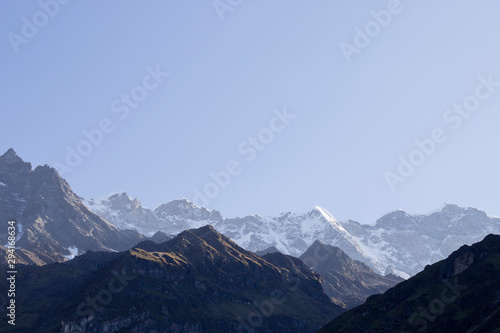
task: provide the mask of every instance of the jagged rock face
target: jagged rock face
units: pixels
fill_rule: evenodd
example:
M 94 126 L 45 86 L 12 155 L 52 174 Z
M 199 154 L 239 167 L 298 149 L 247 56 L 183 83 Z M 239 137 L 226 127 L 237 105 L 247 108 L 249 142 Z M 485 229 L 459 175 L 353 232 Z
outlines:
M 11 148 L 4 155 L 0 156 L 0 203 L 1 207 L 0 212 L 0 221 L 6 221 L 19 219 L 23 212 L 30 192 L 29 183 L 31 169 L 31 164 L 23 162 Z M 0 231 L 0 235 L 3 239 L 7 239 L 5 236 L 6 228 L 2 228 Z
M 18 189 L 18 194 L 22 197 L 28 194 L 29 190 L 28 186 L 28 179 L 30 175 L 32 168 L 30 163 L 22 161 L 17 155 L 13 149 L 9 149 L 4 155 L 0 156 L 0 178 L 5 186 Z
M 364 304 L 338 317 L 319 332 L 462 332 L 497 332 L 500 325 L 500 317 L 498 313 L 500 302 L 500 235 L 488 235 L 482 241 L 471 246 L 463 246 L 444 260 L 426 267 L 422 272 L 382 294 L 370 297 Z
M 161 228 L 159 222 L 153 213 L 153 212 L 146 208 L 143 208 L 139 200 L 130 198 L 124 193 L 117 193 L 109 196 L 106 201 L 100 200 L 89 200 L 84 202 L 87 207 L 120 229 L 133 229 L 145 234 L 149 234 L 152 235 Z
M 199 229 L 185 231 L 172 240 L 158 245 L 148 240 L 123 253 L 87 253 L 68 262 L 37 267 L 30 266 L 19 277 L 19 283 L 25 286 L 25 292 L 17 298 L 19 306 L 19 315 L 29 319 L 22 321 L 27 331 L 35 331 L 84 332 L 282 332 L 314 332 L 331 319 L 342 312 L 322 291 L 319 276 L 307 268 L 300 260 L 277 253 L 268 254 L 265 259 L 243 249 L 226 237 L 218 233 L 210 225 Z M 65 284 L 53 285 L 52 280 L 61 279 L 61 275 L 67 280 Z M 93 310 L 93 300 L 97 301 L 98 311 Z M 51 307 L 42 307 L 49 300 Z M 112 300 L 103 298 L 107 292 Z M 2 332 L 5 325 L 5 321 L 0 324 Z M 7 311 L 2 307 L 0 315 Z
M 332 301 L 336 304 L 344 308 L 349 309 L 361 304 L 371 295 L 382 293 L 404 280 L 394 275 L 383 276 L 376 273 L 368 266 L 361 262 L 353 260 L 348 256 L 339 248 L 316 241 L 311 246 L 300 258 L 307 265 L 321 276 L 323 289 L 326 294 L 331 297 Z
M 15 245 L 32 253 L 38 258 L 35 263 L 40 263 L 38 259 L 46 263 L 66 260 L 66 256 L 73 256 L 68 248 L 73 248 L 80 252 L 90 250 L 124 250 L 144 239 L 136 232 L 129 233 L 126 237 L 114 226 L 88 210 L 73 192 L 65 180 L 60 177 L 56 170 L 48 166 L 39 166 L 33 171 L 30 164 L 22 161 L 13 150 L 9 150 L 0 159 L 0 182 L 4 185 L 0 185 L 0 211 L 2 223 L 6 223 L 12 219 L 18 222 L 18 238 Z M 0 232 L 1 237 L 6 240 L 6 235 L 2 234 L 7 230 L 6 226 Z

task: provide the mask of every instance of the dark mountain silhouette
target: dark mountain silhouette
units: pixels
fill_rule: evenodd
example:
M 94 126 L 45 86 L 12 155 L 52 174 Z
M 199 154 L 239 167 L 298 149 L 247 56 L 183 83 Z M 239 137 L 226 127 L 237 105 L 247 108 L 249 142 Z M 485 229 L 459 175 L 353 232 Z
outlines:
M 118 253 L 88 252 L 68 262 L 37 266 L 20 267 L 18 277 L 19 293 L 16 298 L 19 320 L 17 329 L 23 329 L 27 332 L 252 332 L 314 332 L 343 311 L 323 293 L 319 276 L 303 264 L 299 259 L 276 253 L 269 254 L 263 258 L 243 249 L 211 227 L 205 227 L 184 231 L 172 240 L 159 244 L 149 240 L 140 243 L 129 251 Z M 1 294 L 0 316 L 5 316 L 5 295 Z M 2 269 L 0 286 L 6 287 L 5 269 Z M 1 332 L 10 332 L 5 320 L 1 322 L 0 327 Z
M 446 259 L 425 268 L 422 272 L 382 294 L 370 297 L 366 303 L 345 313 L 323 328 L 320 332 L 472 332 L 477 333 L 500 332 L 500 235 L 488 235 L 484 240 L 471 246 L 463 246 Z

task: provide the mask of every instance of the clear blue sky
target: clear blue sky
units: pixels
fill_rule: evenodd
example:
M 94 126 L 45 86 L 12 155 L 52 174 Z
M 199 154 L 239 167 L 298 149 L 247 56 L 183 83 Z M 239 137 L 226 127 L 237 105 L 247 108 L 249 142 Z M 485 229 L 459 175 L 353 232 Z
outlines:
M 323 206 L 339 219 L 372 223 L 383 214 L 396 209 L 424 213 L 448 203 L 477 207 L 499 216 L 500 162 L 500 87 L 479 87 L 480 105 L 474 98 L 481 77 L 500 81 L 500 3 L 492 1 L 395 1 L 243 1 L 232 8 L 221 0 L 219 10 L 231 9 L 218 14 L 211 1 L 70 1 L 57 7 L 46 5 L 46 15 L 37 1 L 0 1 L 0 152 L 12 147 L 24 159 L 35 164 L 66 164 L 67 149 L 87 148 L 83 131 L 98 128 L 103 120 L 107 131 L 99 144 L 91 146 L 92 152 L 63 176 L 80 196 L 93 198 L 124 190 L 150 208 L 175 198 L 194 199 L 194 188 L 203 192 L 212 172 L 224 170 L 230 161 L 238 162 L 228 184 L 206 204 L 229 217 L 251 214 L 274 215 L 286 211 L 308 211 L 315 205 Z M 395 184 L 392 191 L 386 180 L 387 171 L 396 176 L 400 156 L 420 161 L 415 140 L 430 138 L 437 127 L 446 137 L 404 181 Z M 357 52 L 345 57 L 341 45 L 355 47 L 356 27 L 371 33 L 369 45 L 359 37 Z M 274 118 L 273 110 L 285 109 L 296 117 L 284 128 Z M 464 117 L 446 110 L 467 100 L 475 111 Z M 260 134 L 266 143 L 262 152 L 252 147 L 248 137 Z M 392 11 L 390 23 L 383 14 L 375 25 L 371 11 Z M 139 103 L 127 105 L 121 98 L 134 92 Z M 158 77 L 159 84 L 147 73 L 157 69 L 170 75 Z M 281 130 L 270 140 L 269 122 Z

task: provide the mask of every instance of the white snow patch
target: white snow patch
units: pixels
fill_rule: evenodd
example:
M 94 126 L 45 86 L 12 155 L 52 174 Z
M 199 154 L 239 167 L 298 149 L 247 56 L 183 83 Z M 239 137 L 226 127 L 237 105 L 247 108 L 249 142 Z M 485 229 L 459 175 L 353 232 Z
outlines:
M 2 182 L 0 182 L 0 186 L 7 186 Z
M 16 237 L 16 242 L 23 236 L 24 232 L 24 230 L 22 224 L 18 222 L 17 224 L 18 228 L 18 231 Z
M 314 208 L 320 212 L 323 216 L 330 224 L 338 229 L 338 230 L 347 234 L 349 234 L 338 220 L 330 213 L 325 209 L 319 206 L 315 206 Z
M 63 256 L 70 260 L 74 259 L 78 254 L 79 251 L 77 247 L 76 246 L 72 246 L 68 248 L 67 247 L 68 251 L 72 254 L 68 255 L 65 255 Z
M 392 269 L 392 272 L 402 278 L 406 280 L 408 280 L 410 277 L 411 276 L 406 273 L 398 270 Z
M 22 236 L 23 236 L 24 232 L 24 231 L 23 227 L 21 223 L 17 222 L 16 224 L 17 228 L 17 230 L 15 242 L 17 243 Z M 11 248 L 11 247 L 8 243 L 3 247 Z M 15 249 L 22 249 L 22 247 L 20 247 L 16 246 Z

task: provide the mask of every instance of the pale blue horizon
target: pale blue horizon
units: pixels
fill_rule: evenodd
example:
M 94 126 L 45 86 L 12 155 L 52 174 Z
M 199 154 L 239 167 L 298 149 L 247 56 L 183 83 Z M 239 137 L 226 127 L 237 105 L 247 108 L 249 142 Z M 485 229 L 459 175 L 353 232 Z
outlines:
M 412 213 L 426 214 L 446 203 L 481 209 L 491 215 L 500 216 L 498 201 L 500 158 L 498 153 L 500 114 L 500 91 L 494 84 L 500 81 L 500 44 L 497 37 L 499 3 L 455 1 L 376 1 L 357 3 L 286 1 L 244 1 L 219 16 L 212 1 L 201 4 L 153 0 L 146 3 L 128 0 L 107 2 L 47 0 L 19 2 L 0 0 L 0 91 L 0 154 L 12 147 L 22 159 L 35 165 L 67 165 L 68 147 L 76 151 L 89 140 L 82 131 L 107 130 L 98 144 L 91 144 L 92 151 L 62 175 L 77 193 L 85 198 L 96 198 L 122 190 L 151 208 L 175 198 L 194 200 L 197 189 L 204 193 L 208 183 L 216 183 L 209 174 L 232 169 L 228 186 L 217 185 L 219 193 L 208 200 L 207 208 L 219 210 L 225 218 L 255 214 L 273 216 L 289 211 L 307 212 L 317 205 L 324 207 L 338 219 L 371 224 L 386 213 L 399 209 Z M 406 177 L 398 174 L 399 158 L 425 159 Z M 341 48 L 356 46 L 357 27 L 367 34 L 369 42 L 347 58 Z M 441 132 L 428 154 L 414 142 L 428 142 L 437 128 Z M 121 101 L 122 95 L 147 93 L 137 106 Z M 254 149 L 248 138 L 259 134 L 268 141 L 262 150 Z M 479 102 L 474 111 L 452 111 L 455 104 Z M 405 179 L 391 187 L 386 180 L 388 172 Z M 272 120 L 285 109 L 296 118 Z M 32 24 L 39 19 L 36 33 L 25 27 L 27 21 Z M 382 15 L 391 12 L 390 21 Z

